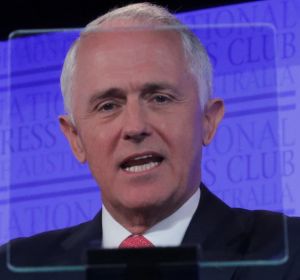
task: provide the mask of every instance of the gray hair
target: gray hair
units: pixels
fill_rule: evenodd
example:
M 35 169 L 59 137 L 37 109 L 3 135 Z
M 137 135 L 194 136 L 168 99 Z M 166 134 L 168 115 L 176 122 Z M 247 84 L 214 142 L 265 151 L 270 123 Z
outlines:
M 71 108 L 71 95 L 72 75 L 75 69 L 76 63 L 76 54 L 79 41 L 84 35 L 100 27 L 102 23 L 118 18 L 135 20 L 151 27 L 151 26 L 159 24 L 159 26 L 173 28 L 180 35 L 186 58 L 192 74 L 194 75 L 197 80 L 199 98 L 202 110 L 203 110 L 208 100 L 211 96 L 212 90 L 212 67 L 207 53 L 204 47 L 197 37 L 187 26 L 182 23 L 166 9 L 160 6 L 148 3 L 138 3 L 125 6 L 111 11 L 99 17 L 91 22 L 84 28 L 79 37 L 73 44 L 66 55 L 61 76 L 61 86 L 64 102 L 65 110 L 70 116 L 72 121 L 73 119 Z

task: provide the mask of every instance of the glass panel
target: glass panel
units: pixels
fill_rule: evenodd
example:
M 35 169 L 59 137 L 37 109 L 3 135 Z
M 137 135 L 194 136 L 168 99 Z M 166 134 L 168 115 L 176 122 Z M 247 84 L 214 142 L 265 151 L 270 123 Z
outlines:
M 0 245 L 7 242 L 8 238 L 7 233 L 9 214 L 9 195 L 10 161 L 10 154 L 9 149 L 10 137 L 9 133 L 10 125 L 9 109 L 10 99 L 8 87 L 8 79 L 7 70 L 8 66 L 7 59 L 7 42 L 0 42 Z
M 198 267 L 280 264 L 286 260 L 287 252 L 285 217 L 280 214 L 275 216 L 266 212 L 250 212 L 239 209 L 233 210 L 218 200 L 217 196 L 233 207 L 239 207 L 252 210 L 259 209 L 283 212 L 284 179 L 291 172 L 293 157 L 289 150 L 282 149 L 285 122 L 281 114 L 294 110 L 296 106 L 288 102 L 289 92 L 278 92 L 275 38 L 277 32 L 268 25 L 242 25 L 190 26 L 191 30 L 200 38 L 209 53 L 214 69 L 214 96 L 225 100 L 225 116 L 212 143 L 204 149 L 202 164 L 202 178 L 207 187 L 202 186 L 200 205 L 194 216 L 183 242 L 183 246 L 196 246 Z M 42 232 L 68 227 L 93 218 L 101 207 L 101 196 L 87 166 L 77 162 L 59 128 L 57 117 L 64 113 L 59 83 L 59 79 L 64 58 L 71 44 L 78 36 L 79 30 L 40 30 L 15 32 L 10 40 L 10 135 L 11 139 L 10 216 L 10 238 L 29 236 Z M 139 92 L 139 104 L 142 112 L 154 123 L 154 142 L 148 147 L 170 149 L 161 134 L 172 140 L 180 135 L 183 144 L 188 143 L 189 133 L 196 139 L 201 139 L 200 107 L 198 97 L 195 105 L 190 101 L 199 89 L 201 98 L 210 75 L 197 68 L 196 57 L 183 56 L 176 46 L 177 34 L 184 30 L 177 27 L 151 27 L 140 26 L 135 28 L 98 29 L 85 34 L 81 47 L 90 51 L 75 55 L 78 64 L 71 66 L 70 71 L 75 77 L 72 81 L 72 93 L 75 97 L 70 104 L 76 108 L 75 126 L 77 121 L 89 128 L 87 133 L 100 126 L 103 137 L 115 132 L 123 117 L 118 121 L 118 116 L 128 102 L 124 94 Z M 8 247 L 9 265 L 16 271 L 83 270 L 86 266 L 83 256 L 88 248 L 98 248 L 100 255 L 109 252 L 101 248 L 101 234 L 99 214 L 94 220 L 73 230 L 42 235 L 33 241 L 20 241 Z M 89 163 L 98 181 L 102 180 L 103 163 L 96 160 Z M 38 258 L 40 247 L 32 248 L 34 242 L 49 243 L 47 258 Z M 124 268 L 124 263 L 115 262 L 119 264 L 99 263 L 98 268 Z M 174 112 L 177 116 L 160 132 L 158 128 Z M 193 114 L 184 110 L 185 99 L 191 108 L 199 108 Z M 31 246 L 33 258 L 27 258 L 26 243 Z M 176 266 L 185 261 L 172 258 L 167 261 Z M 105 103 L 98 103 L 103 96 L 114 96 Z M 177 126 L 183 128 L 188 134 L 176 134 Z M 95 138 L 93 143 L 97 152 L 101 154 L 96 142 Z M 77 151 L 76 156 L 83 161 L 82 154 Z M 190 122 L 182 124 L 188 114 Z M 85 133 L 79 137 L 88 141 Z M 97 92 L 90 92 L 91 87 L 97 88 Z M 115 256 L 122 254 L 119 250 L 115 250 Z M 177 84 L 170 83 L 175 76 Z M 80 98 L 88 94 L 89 98 Z M 187 147 L 177 146 L 182 150 Z
M 204 43 L 212 59 L 214 66 L 214 94 L 224 99 L 226 111 L 213 142 L 204 149 L 203 174 L 203 180 L 208 185 L 210 190 L 222 200 L 235 209 L 237 220 L 228 220 L 224 216 L 224 221 L 219 226 L 219 232 L 216 231 L 208 238 L 211 242 L 200 264 L 202 267 L 227 266 L 241 266 L 252 265 L 281 264 L 287 259 L 287 249 L 285 225 L 285 217 L 280 213 L 275 219 L 269 212 L 244 212 L 246 216 L 242 216 L 239 208 L 251 210 L 266 210 L 284 213 L 283 196 L 283 179 L 291 169 L 291 153 L 282 148 L 281 143 L 283 136 L 281 112 L 291 111 L 295 109 L 294 104 L 287 104 L 281 101 L 290 93 L 278 93 L 278 78 L 276 36 L 276 31 L 272 26 L 263 24 L 253 25 L 225 25 L 195 31 Z M 237 237 L 236 232 L 232 235 L 234 226 L 239 218 L 243 229 L 243 236 Z M 251 249 L 256 235 L 263 244 Z M 232 237 L 232 242 L 224 243 L 222 236 L 226 236 L 227 240 Z M 265 251 L 267 246 L 271 246 L 275 251 Z M 261 226 L 264 230 L 256 232 Z M 272 219 L 277 222 L 272 223 Z

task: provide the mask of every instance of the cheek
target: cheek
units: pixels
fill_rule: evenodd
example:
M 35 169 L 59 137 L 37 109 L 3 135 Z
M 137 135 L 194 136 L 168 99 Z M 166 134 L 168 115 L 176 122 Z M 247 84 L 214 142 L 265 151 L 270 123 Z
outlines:
M 107 146 L 113 142 L 113 137 L 114 137 L 113 133 L 114 129 L 111 125 L 104 124 L 100 124 L 94 121 L 90 124 L 85 126 L 85 129 L 81 131 L 86 147 L 90 150 L 96 150 L 101 149 L 101 147 Z
M 177 141 L 176 140 L 174 151 L 179 151 L 178 160 L 180 165 L 183 170 L 187 170 L 191 168 L 191 166 L 196 166 L 200 165 L 202 150 L 202 129 L 200 120 L 196 119 L 189 118 L 189 120 L 182 121 L 182 125 L 177 125 L 176 133 L 176 137 Z
M 111 142 L 108 134 L 103 131 L 98 131 L 94 129 L 91 128 L 90 131 L 85 134 L 84 143 L 84 147 L 86 152 L 87 158 L 87 160 L 92 170 L 93 169 L 98 169 L 103 167 L 103 162 L 109 160 L 109 154 L 111 150 L 109 147 Z
M 182 149 L 186 151 L 193 152 L 193 149 L 198 148 L 202 146 L 202 129 L 201 122 L 200 118 L 196 117 L 189 117 L 189 118 L 178 120 L 174 127 L 172 128 L 174 129 L 173 134 L 174 139 L 177 139 L 177 141 Z

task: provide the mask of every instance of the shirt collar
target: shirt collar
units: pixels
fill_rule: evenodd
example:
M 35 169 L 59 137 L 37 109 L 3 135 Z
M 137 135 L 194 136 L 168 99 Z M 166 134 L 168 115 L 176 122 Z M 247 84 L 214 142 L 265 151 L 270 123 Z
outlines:
M 174 213 L 158 223 L 148 230 L 143 234 L 151 243 L 158 247 L 173 246 L 177 246 L 181 244 L 183 238 L 189 224 L 198 206 L 200 199 L 200 189 L 198 188 L 196 192 L 177 210 Z M 103 237 L 102 244 L 103 248 L 118 248 L 121 242 L 131 234 L 131 233 L 114 219 L 102 204 L 102 221 Z

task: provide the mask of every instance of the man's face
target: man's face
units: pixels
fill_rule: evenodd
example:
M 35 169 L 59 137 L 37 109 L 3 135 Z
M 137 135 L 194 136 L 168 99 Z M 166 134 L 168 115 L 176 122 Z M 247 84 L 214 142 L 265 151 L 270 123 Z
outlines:
M 92 173 L 101 189 L 103 203 L 115 218 L 121 213 L 142 211 L 152 213 L 162 219 L 177 209 L 195 192 L 201 181 L 200 167 L 202 143 L 207 140 L 209 127 L 207 118 L 202 114 L 195 77 L 189 73 L 179 36 L 173 31 L 147 31 L 121 31 L 90 34 L 81 39 L 78 47 L 77 62 L 72 85 L 72 109 L 75 122 L 75 128 L 68 122 L 66 117 L 61 117 L 62 128 L 69 140 L 76 156 L 82 162 L 87 161 Z

